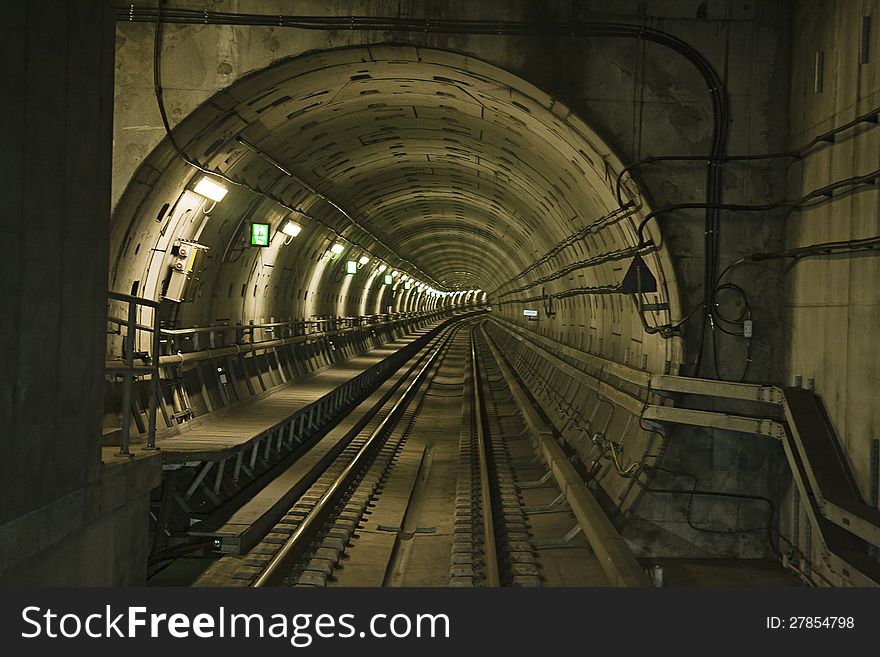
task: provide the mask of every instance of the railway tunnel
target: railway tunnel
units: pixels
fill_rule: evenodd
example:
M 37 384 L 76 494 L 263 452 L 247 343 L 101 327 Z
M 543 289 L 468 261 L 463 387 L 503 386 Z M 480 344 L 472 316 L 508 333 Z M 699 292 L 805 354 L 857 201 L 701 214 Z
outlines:
M 877 382 L 871 327 L 876 314 L 873 250 L 877 242 L 877 96 L 875 3 L 534 3 L 523 0 L 506 6 L 376 2 L 350 15 L 320 2 L 297 3 L 297 15 L 278 14 L 274 3 L 136 3 L 32 4 L 11 10 L 8 49 L 10 149 L 5 154 L 13 245 L 3 334 L 13 356 L 4 363 L 4 584 L 215 586 L 869 586 L 880 582 L 877 436 L 872 399 Z

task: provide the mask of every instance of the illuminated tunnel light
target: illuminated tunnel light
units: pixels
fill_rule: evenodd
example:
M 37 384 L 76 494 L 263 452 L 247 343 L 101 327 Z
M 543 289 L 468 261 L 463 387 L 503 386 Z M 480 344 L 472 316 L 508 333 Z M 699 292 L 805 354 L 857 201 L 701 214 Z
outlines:
M 299 224 L 291 220 L 287 220 L 280 231 L 291 237 L 297 237 L 302 230 L 302 226 Z
M 226 195 L 228 190 L 223 186 L 213 181 L 207 176 L 203 176 L 194 187 L 194 192 L 211 200 L 217 202 L 221 201 Z
M 391 275 L 387 274 L 384 277 L 384 284 L 387 285 L 391 285 L 393 282 L 393 278 Z
M 343 244 L 337 242 L 333 244 L 330 248 L 331 253 L 338 255 L 342 253 L 345 249 Z
M 397 270 L 393 270 L 391 274 L 392 277 L 397 277 L 399 273 Z
M 361 265 L 365 265 L 370 262 L 370 257 L 366 255 L 364 255 L 359 258 L 358 263 Z
M 378 266 L 378 272 L 380 273 L 384 272 L 387 268 L 387 267 L 388 266 L 383 263 Z
M 355 274 L 358 269 L 357 261 L 350 260 L 346 262 L 346 274 Z
M 409 281 L 405 281 L 405 289 L 407 290 L 411 289 L 411 284 Z

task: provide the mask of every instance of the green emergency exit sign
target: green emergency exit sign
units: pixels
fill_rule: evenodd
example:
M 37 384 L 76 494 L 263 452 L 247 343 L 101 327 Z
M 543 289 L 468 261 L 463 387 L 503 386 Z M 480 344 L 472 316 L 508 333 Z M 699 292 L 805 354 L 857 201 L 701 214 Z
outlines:
M 251 223 L 250 240 L 250 244 L 253 246 L 257 246 L 264 247 L 269 245 L 270 225 L 267 223 Z

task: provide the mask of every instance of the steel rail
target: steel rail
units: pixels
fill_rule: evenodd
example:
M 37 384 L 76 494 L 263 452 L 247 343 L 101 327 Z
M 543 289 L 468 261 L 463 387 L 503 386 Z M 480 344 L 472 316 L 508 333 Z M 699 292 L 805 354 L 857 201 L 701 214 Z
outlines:
M 431 368 L 454 336 L 456 327 L 450 327 L 449 332 L 442 338 L 438 338 L 439 345 L 397 401 L 340 474 L 330 485 L 275 555 L 251 585 L 255 588 L 270 586 L 277 583 L 285 574 L 286 567 L 306 549 L 316 531 L 320 528 L 325 516 L 336 504 L 361 471 L 361 466 L 368 467 L 370 456 L 376 451 L 373 446 L 380 446 L 384 434 L 393 427 L 405 410 L 426 378 Z
M 470 343 L 471 359 L 473 420 L 480 462 L 480 481 L 484 542 L 483 546 L 485 565 L 485 585 L 491 587 L 500 587 L 500 579 L 494 521 L 492 509 L 491 489 L 488 464 L 488 448 L 483 413 L 483 399 L 481 387 L 480 369 L 477 358 L 475 346 L 476 342 L 475 329 L 472 329 Z

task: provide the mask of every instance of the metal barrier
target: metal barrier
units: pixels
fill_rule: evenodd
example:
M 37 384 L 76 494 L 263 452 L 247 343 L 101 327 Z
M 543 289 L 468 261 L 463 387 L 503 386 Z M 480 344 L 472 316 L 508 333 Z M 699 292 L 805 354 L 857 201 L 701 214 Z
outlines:
M 127 303 L 127 319 L 107 318 L 111 322 L 125 328 L 122 363 L 108 362 L 105 367 L 105 371 L 116 374 L 121 373 L 123 380 L 121 442 L 119 456 L 132 456 L 129 449 L 132 417 L 134 379 L 141 376 L 150 376 L 152 383 L 150 393 L 148 416 L 147 449 L 155 449 L 157 408 L 160 391 L 159 362 L 160 336 L 158 314 L 159 302 L 131 295 L 109 292 L 108 299 Z M 135 339 L 138 331 L 151 332 L 151 348 L 149 352 L 135 353 Z M 137 311 L 139 306 L 153 308 L 152 326 L 137 324 Z M 134 361 L 136 356 L 144 361 L 144 365 L 136 365 Z
M 109 361 L 105 364 L 105 372 L 121 375 L 123 379 L 122 418 L 120 455 L 131 456 L 130 448 L 135 382 L 138 377 L 151 376 L 146 449 L 156 449 L 157 411 L 161 402 L 161 368 L 225 355 L 228 349 L 237 354 L 246 352 L 271 349 L 278 346 L 368 329 L 391 326 L 417 318 L 428 319 L 448 314 L 448 309 L 436 309 L 427 313 L 407 312 L 355 317 L 319 317 L 267 323 L 229 323 L 173 329 L 159 326 L 159 301 L 109 291 L 108 299 L 127 303 L 125 318 L 108 315 L 108 322 L 120 327 L 120 335 L 124 327 L 122 359 Z M 147 307 L 153 310 L 152 321 L 149 325 L 138 323 L 138 307 Z M 151 334 L 149 351 L 137 352 L 138 332 Z M 170 420 L 163 403 L 162 411 L 167 424 Z M 139 431 L 143 432 L 143 425 L 138 416 L 137 421 Z M 136 359 L 142 360 L 144 364 L 135 364 Z
M 162 342 L 165 346 L 161 355 L 168 355 L 214 349 L 235 345 L 255 344 L 281 338 L 288 338 L 327 333 L 333 331 L 378 325 L 392 321 L 401 321 L 422 316 L 441 315 L 443 310 L 436 310 L 426 313 L 408 312 L 372 315 L 357 317 L 332 316 L 258 323 L 252 320 L 247 323 L 227 323 L 205 326 L 197 326 L 182 328 L 161 328 Z M 125 323 L 120 319 L 111 317 L 110 321 L 117 323 Z M 201 336 L 207 334 L 207 340 Z

